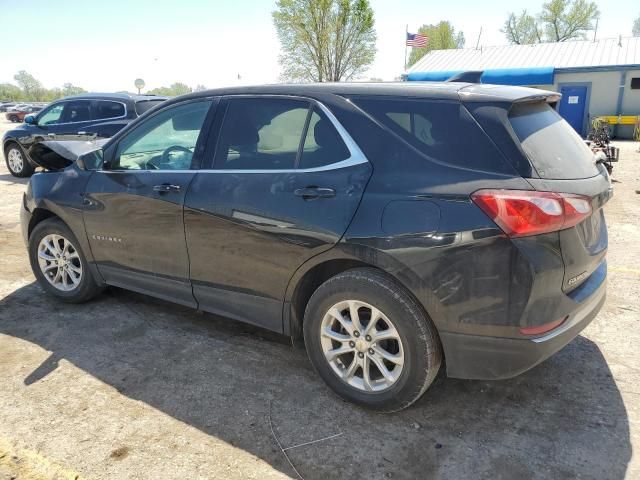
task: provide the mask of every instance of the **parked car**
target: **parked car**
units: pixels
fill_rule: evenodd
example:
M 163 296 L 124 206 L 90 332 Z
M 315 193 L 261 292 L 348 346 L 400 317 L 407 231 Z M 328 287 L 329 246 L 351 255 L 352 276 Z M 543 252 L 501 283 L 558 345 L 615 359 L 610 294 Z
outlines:
M 19 111 L 30 106 L 31 106 L 31 104 L 25 103 L 20 103 L 8 108 L 7 107 L 7 112 L 14 112 Z
M 74 139 L 79 140 L 96 137 L 107 138 L 112 136 L 130 122 L 154 106 L 164 101 L 166 97 L 147 95 L 113 94 L 83 94 L 64 98 L 50 104 L 36 115 L 28 115 L 24 118 L 25 124 L 6 132 L 2 141 L 2 145 L 6 163 L 11 174 L 17 177 L 27 177 L 33 173 L 35 165 L 28 157 L 28 150 L 32 145 L 45 139 L 69 140 Z
M 27 106 L 18 110 L 14 110 L 6 113 L 5 115 L 8 120 L 12 122 L 17 123 L 23 122 L 26 115 L 37 113 L 44 108 L 40 106 Z
M 12 102 L 8 102 L 0 104 L 0 112 L 7 112 L 8 109 L 14 107 L 16 104 Z
M 302 336 L 311 362 L 325 382 L 344 399 L 381 411 L 396 411 L 413 403 L 426 391 L 443 364 L 449 377 L 498 380 L 521 374 L 559 350 L 591 322 L 605 301 L 607 235 L 603 207 L 612 194 L 609 176 L 574 130 L 548 105 L 559 100 L 558 93 L 517 87 L 446 83 L 424 85 L 364 84 L 284 85 L 199 92 L 170 100 L 97 146 L 87 142 L 42 142 L 32 156 L 53 172 L 33 175 L 21 208 L 22 228 L 34 274 L 45 291 L 65 302 L 84 302 L 96 296 L 105 285 L 115 285 L 252 324 L 296 338 Z

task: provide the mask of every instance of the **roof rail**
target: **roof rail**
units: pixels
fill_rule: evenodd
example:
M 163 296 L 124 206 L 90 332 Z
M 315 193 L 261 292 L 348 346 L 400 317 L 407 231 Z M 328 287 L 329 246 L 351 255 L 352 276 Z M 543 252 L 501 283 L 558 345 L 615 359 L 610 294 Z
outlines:
M 454 75 L 446 80 L 446 82 L 461 82 L 478 84 L 482 83 L 481 76 L 485 72 L 481 70 L 473 71 L 465 71 Z

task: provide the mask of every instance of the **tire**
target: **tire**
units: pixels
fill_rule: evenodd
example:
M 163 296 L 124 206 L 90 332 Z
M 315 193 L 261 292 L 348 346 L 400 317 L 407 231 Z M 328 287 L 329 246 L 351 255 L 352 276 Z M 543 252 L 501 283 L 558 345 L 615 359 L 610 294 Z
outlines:
M 370 268 L 360 268 L 346 271 L 327 280 L 312 294 L 305 311 L 303 329 L 307 353 L 314 368 L 331 389 L 346 400 L 379 412 L 394 412 L 406 408 L 420 398 L 435 378 L 442 362 L 442 350 L 436 329 L 423 310 L 403 287 L 380 271 Z M 381 350 L 385 358 L 383 365 L 390 374 L 388 379 L 374 363 L 381 361 Z M 357 326 L 351 320 L 354 305 L 360 322 L 360 333 L 356 336 Z M 381 314 L 373 327 L 369 329 L 371 317 L 377 309 Z M 330 360 L 331 351 L 339 348 L 346 352 Z M 351 334 L 343 322 L 337 319 L 336 310 L 348 326 L 356 327 Z M 368 362 L 369 381 L 365 381 L 364 362 Z M 375 337 L 391 337 L 395 339 L 375 341 Z M 361 364 L 353 369 L 354 361 Z M 386 358 L 393 358 L 393 362 L 388 362 Z M 345 351 L 350 347 L 354 353 Z M 368 330 L 370 335 L 363 337 Z
M 16 177 L 28 177 L 32 175 L 35 169 L 28 159 L 20 145 L 15 142 L 9 142 L 6 146 L 4 152 L 5 162 L 10 173 Z
M 97 296 L 104 289 L 96 283 L 77 239 L 68 227 L 60 219 L 52 218 L 43 221 L 34 228 L 29 238 L 28 246 L 30 263 L 34 274 L 40 285 L 46 292 L 64 302 L 71 303 L 83 303 Z M 43 270 L 43 265 L 53 266 L 59 259 L 64 264 L 63 257 L 73 268 L 69 266 L 66 272 L 54 266 L 45 274 Z M 50 245 L 57 246 L 57 251 L 62 254 L 58 260 L 51 248 L 43 249 L 45 242 Z M 66 249 L 66 254 L 61 250 L 65 242 L 70 243 L 70 248 Z M 53 276 L 61 282 L 56 286 L 52 280 Z M 54 260 L 44 260 L 45 256 Z M 38 256 L 42 253 L 42 261 Z M 60 277 L 55 276 L 60 272 Z M 63 242 L 55 238 L 65 240 Z

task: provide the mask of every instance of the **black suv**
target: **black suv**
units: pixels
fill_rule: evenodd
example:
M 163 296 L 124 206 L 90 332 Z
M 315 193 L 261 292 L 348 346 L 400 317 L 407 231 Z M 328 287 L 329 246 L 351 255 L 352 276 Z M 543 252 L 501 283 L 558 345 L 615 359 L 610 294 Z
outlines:
M 28 156 L 28 149 L 34 144 L 44 140 L 60 140 L 79 139 L 96 137 L 107 138 L 112 136 L 130 122 L 167 98 L 149 95 L 111 94 L 83 94 L 68 97 L 50 104 L 38 114 L 26 116 L 22 125 L 6 132 L 2 140 L 2 145 L 6 163 L 11 174 L 17 177 L 28 177 L 34 172 L 35 165 Z
M 544 360 L 574 338 L 595 316 L 605 300 L 607 234 L 602 207 L 612 194 L 608 173 L 569 125 L 550 106 L 560 99 L 556 93 L 524 88 L 457 83 L 411 84 L 370 84 L 285 85 L 215 90 L 174 98 L 122 130 L 100 147 L 87 152 L 60 171 L 33 175 L 22 206 L 22 225 L 33 271 L 44 290 L 66 302 L 83 302 L 97 295 L 105 285 L 115 285 L 249 323 L 294 337 L 303 337 L 312 364 L 331 388 L 347 399 L 380 411 L 398 411 L 420 398 L 445 363 L 447 376 L 491 380 L 515 376 Z M 69 151 L 52 145 L 41 161 L 47 166 L 58 152 Z

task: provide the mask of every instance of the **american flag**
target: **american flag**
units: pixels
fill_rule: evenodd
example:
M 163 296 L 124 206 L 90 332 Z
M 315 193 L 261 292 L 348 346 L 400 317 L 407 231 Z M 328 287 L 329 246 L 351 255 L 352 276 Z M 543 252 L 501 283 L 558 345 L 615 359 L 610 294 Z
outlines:
M 427 46 L 428 42 L 428 37 L 420 34 L 413 34 L 407 32 L 406 45 L 417 48 L 422 48 Z

